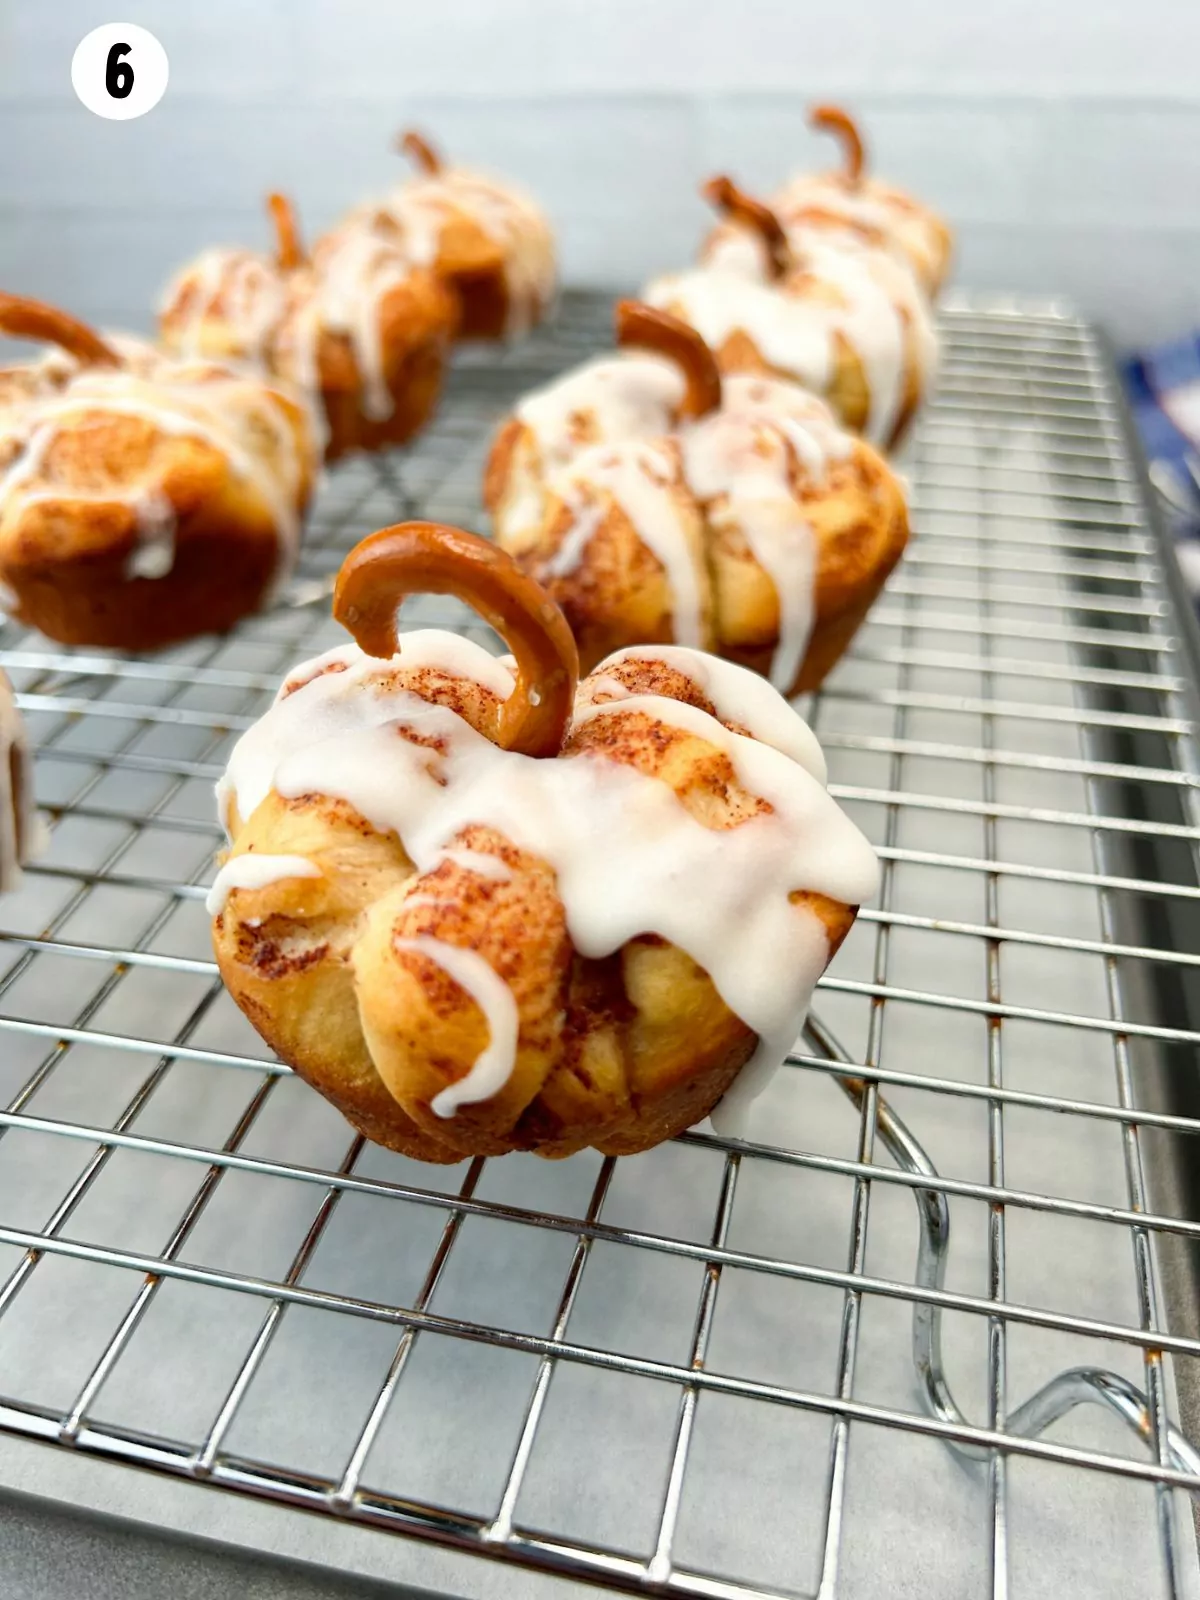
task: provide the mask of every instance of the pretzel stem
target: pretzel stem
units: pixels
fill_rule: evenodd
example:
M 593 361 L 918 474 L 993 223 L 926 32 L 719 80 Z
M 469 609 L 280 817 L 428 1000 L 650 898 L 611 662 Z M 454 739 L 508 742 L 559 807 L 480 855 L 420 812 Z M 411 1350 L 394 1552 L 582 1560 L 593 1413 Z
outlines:
M 791 265 L 791 254 L 784 228 L 775 212 L 737 187 L 726 175 L 711 178 L 703 187 L 702 195 L 729 220 L 758 234 L 767 252 L 771 275 L 775 279 L 782 277 Z
M 397 148 L 411 160 L 420 172 L 428 176 L 437 176 L 443 171 L 444 163 L 439 153 L 417 130 L 408 129 L 397 137 Z
M 722 392 L 720 372 L 712 352 L 697 330 L 670 314 L 634 300 L 621 300 L 614 309 L 617 344 L 623 348 L 642 348 L 664 357 L 680 367 L 685 379 L 684 415 L 696 419 L 720 407 Z
M 118 367 L 123 365 L 122 359 L 94 330 L 58 309 L 36 300 L 0 292 L 0 331 L 13 337 L 42 341 L 59 346 L 84 366 Z
M 850 186 L 856 186 L 861 182 L 865 165 L 865 151 L 860 131 L 854 119 L 842 108 L 825 103 L 812 108 L 809 114 L 809 125 L 815 130 L 831 133 L 839 140 L 843 148 L 844 166 L 844 175 Z
M 271 193 L 266 200 L 276 235 L 276 258 L 278 266 L 285 271 L 292 271 L 306 264 L 307 257 L 300 239 L 299 229 L 294 206 L 288 197 L 279 193 Z
M 560 751 L 571 714 L 579 672 L 576 646 L 565 617 L 543 589 L 496 546 L 477 536 L 439 523 L 412 521 L 385 528 L 361 541 L 344 560 L 334 589 L 333 614 L 367 654 L 389 660 L 399 649 L 397 614 L 405 598 L 414 593 L 450 594 L 464 600 L 502 637 L 517 661 L 514 691 L 499 709 L 493 739 L 500 747 L 530 756 L 553 757 Z

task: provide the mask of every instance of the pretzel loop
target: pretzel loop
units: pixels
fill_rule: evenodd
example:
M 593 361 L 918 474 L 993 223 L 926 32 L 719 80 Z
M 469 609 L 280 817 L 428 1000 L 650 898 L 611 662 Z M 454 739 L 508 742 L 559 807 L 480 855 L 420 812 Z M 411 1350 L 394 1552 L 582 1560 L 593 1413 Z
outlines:
M 699 333 L 681 320 L 663 311 L 634 300 L 621 300 L 615 308 L 615 326 L 618 345 L 624 348 L 642 348 L 664 357 L 680 367 L 685 379 L 684 415 L 694 420 L 720 407 L 722 392 L 720 372 L 712 352 Z
M 707 181 L 702 189 L 703 196 L 729 220 L 757 234 L 766 249 L 772 279 L 780 279 L 792 264 L 790 247 L 783 226 L 775 212 L 737 187 L 728 176 L 717 176 Z
M 267 205 L 276 233 L 276 261 L 282 271 L 292 271 L 306 264 L 307 257 L 300 239 L 299 229 L 294 206 L 288 197 L 280 193 L 270 193 L 267 198 Z
M 36 300 L 0 292 L 0 331 L 13 337 L 42 341 L 59 346 L 83 366 L 121 367 L 122 359 L 94 330 L 58 309 Z
M 809 126 L 815 130 L 833 134 L 842 143 L 844 160 L 844 175 L 850 186 L 856 186 L 861 182 L 865 165 L 865 151 L 860 131 L 852 117 L 842 108 L 825 103 L 812 108 L 808 118 Z
M 542 588 L 498 547 L 477 536 L 439 523 L 411 521 L 380 530 L 360 542 L 344 560 L 334 591 L 333 614 L 367 654 L 388 660 L 398 652 L 397 615 L 404 598 L 413 593 L 449 594 L 464 600 L 502 637 L 517 661 L 514 691 L 500 706 L 493 738 L 500 747 L 530 756 L 551 757 L 560 752 L 572 710 L 579 669 L 575 642 L 563 614 Z
M 420 172 L 427 176 L 436 177 L 443 171 L 444 163 L 439 153 L 417 130 L 408 129 L 397 137 L 397 148 L 410 159 Z

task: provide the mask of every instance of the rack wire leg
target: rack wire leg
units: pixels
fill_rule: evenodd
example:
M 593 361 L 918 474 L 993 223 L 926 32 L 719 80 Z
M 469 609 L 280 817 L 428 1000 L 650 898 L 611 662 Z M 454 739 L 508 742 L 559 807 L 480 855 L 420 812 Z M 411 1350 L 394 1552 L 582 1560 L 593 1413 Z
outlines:
M 1058 1374 L 1010 1414 L 1006 1431 L 1018 1437 L 1035 1439 L 1079 1404 L 1095 1403 L 1118 1415 L 1147 1445 L 1153 1440 L 1153 1426 L 1147 1397 L 1138 1387 L 1116 1373 L 1097 1367 L 1075 1367 Z M 971 1425 L 955 1399 L 945 1374 L 941 1342 L 942 1307 L 922 1301 L 914 1306 L 912 1338 L 913 1360 L 927 1410 L 936 1418 L 958 1426 Z M 940 1290 L 944 1287 L 950 1239 L 950 1211 L 947 1197 L 940 1190 L 915 1188 L 919 1225 L 916 1283 L 919 1288 Z M 881 1095 L 877 1100 L 878 1133 L 898 1166 L 909 1174 L 936 1179 L 940 1175 L 916 1137 Z M 1167 1425 L 1167 1445 L 1170 1464 L 1179 1470 L 1200 1476 L 1200 1454 L 1174 1425 Z M 831 1060 L 852 1064 L 847 1052 L 815 1016 L 810 1016 L 804 1032 L 814 1049 Z M 862 1079 L 839 1075 L 837 1082 L 858 1110 L 864 1102 L 869 1088 Z M 965 1458 L 987 1461 L 989 1448 L 951 1440 L 950 1447 Z

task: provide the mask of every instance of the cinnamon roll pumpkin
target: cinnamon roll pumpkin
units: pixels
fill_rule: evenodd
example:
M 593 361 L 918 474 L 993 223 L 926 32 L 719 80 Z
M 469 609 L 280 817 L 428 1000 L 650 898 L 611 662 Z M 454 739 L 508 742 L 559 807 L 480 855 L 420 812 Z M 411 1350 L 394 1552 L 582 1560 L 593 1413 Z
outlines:
M 210 251 L 177 275 L 159 307 L 163 343 L 172 351 L 253 360 L 318 402 L 327 428 L 325 455 L 331 461 L 354 451 L 372 451 L 406 442 L 429 421 L 440 395 L 448 349 L 458 314 L 453 296 L 434 272 L 414 264 L 402 248 L 397 226 L 349 222 L 318 239 L 309 255 L 302 246 L 293 208 L 283 195 L 268 199 L 278 238 L 274 259 L 239 250 Z
M 838 107 L 822 105 L 811 110 L 810 126 L 836 135 L 844 149 L 842 169 L 820 174 L 801 174 L 789 180 L 769 197 L 768 204 L 778 218 L 794 253 L 802 253 L 806 243 L 814 239 L 851 251 L 867 248 L 887 252 L 910 268 L 923 292 L 934 300 L 944 284 L 952 254 L 952 233 L 943 218 L 906 192 L 867 175 L 863 139 L 855 121 Z M 770 265 L 757 234 L 734 221 L 723 221 L 709 234 L 700 253 L 703 264 L 735 266 L 766 277 Z
M 65 354 L 18 404 L 0 414 L 0 581 L 12 614 L 61 642 L 137 650 L 156 648 L 199 633 L 223 631 L 264 603 L 293 564 L 319 457 L 310 417 L 299 400 L 255 375 L 206 360 L 174 361 L 137 342 L 110 343 L 67 316 L 37 302 L 0 294 L 0 332 L 54 342 Z M 0 376 L 0 393 L 22 388 L 21 382 Z
M 840 247 L 811 232 L 795 249 L 776 211 L 740 191 L 728 178 L 716 178 L 705 187 L 706 196 L 755 243 L 764 265 L 762 275 L 727 260 L 659 278 L 646 288 L 644 299 L 694 325 L 712 348 L 722 371 L 759 371 L 794 381 L 825 398 L 846 426 L 887 450 L 902 440 L 936 372 L 937 343 L 930 306 L 907 268 L 884 251 Z
M 720 401 L 720 375 L 697 332 L 675 319 L 659 319 L 653 344 L 640 338 L 636 319 L 617 320 L 618 353 L 591 359 L 523 398 L 498 430 L 484 471 L 483 500 L 497 528 L 513 538 L 539 520 L 546 478 L 592 447 L 617 446 L 668 435 L 688 417 L 700 416 Z
M 433 524 L 406 524 L 372 535 L 346 559 L 334 609 L 358 640 L 294 670 L 272 708 L 238 743 L 218 792 L 231 844 L 209 899 L 217 961 L 230 992 L 271 1046 L 370 1139 L 434 1163 L 523 1149 L 556 1158 L 590 1145 L 614 1155 L 645 1150 L 710 1114 L 724 1131 L 741 1132 L 747 1105 L 794 1043 L 816 981 L 878 879 L 873 851 L 828 795 L 821 752 L 807 727 L 761 678 L 681 647 L 635 650 L 612 658 L 579 683 L 572 637 L 554 603 L 494 545 Z M 396 635 L 396 610 L 406 594 L 423 588 L 467 598 L 512 647 L 513 658 L 498 660 L 462 637 L 435 631 Z
M 879 242 L 905 259 L 928 295 L 935 298 L 944 285 L 953 253 L 953 236 L 947 223 L 937 212 L 902 189 L 869 175 L 863 139 L 858 126 L 848 113 L 836 106 L 820 105 L 811 109 L 810 126 L 833 134 L 842 145 L 843 167 L 820 175 L 798 175 L 785 183 L 771 201 L 788 229 L 845 228 Z
M 617 308 L 618 338 L 626 348 L 641 347 L 677 364 L 676 389 L 695 401 L 669 418 L 652 405 L 628 407 L 628 418 L 643 418 L 645 429 L 584 447 L 536 478 L 514 454 L 508 423 L 500 431 L 485 477 L 497 540 L 552 596 L 571 624 L 585 671 L 613 650 L 636 644 L 677 643 L 712 651 L 764 674 L 783 694 L 814 690 L 843 653 L 906 547 L 908 513 L 899 481 L 876 450 L 838 425 L 825 403 L 794 384 L 752 371 L 719 375 L 713 355 L 696 333 L 667 314 L 627 301 Z M 569 376 L 524 404 L 524 416 L 544 419 L 553 437 L 557 404 L 582 380 Z M 646 380 L 659 381 L 658 369 L 647 369 Z
M 458 338 L 465 340 L 501 340 L 523 335 L 544 318 L 553 301 L 556 287 L 555 245 L 549 222 L 533 199 L 510 183 L 466 169 L 446 165 L 439 153 L 415 130 L 402 133 L 397 144 L 416 166 L 416 174 L 376 203 L 360 208 L 351 220 L 374 229 L 394 227 L 409 260 L 436 273 L 455 292 L 459 305 Z
M 270 194 L 267 206 L 275 233 L 275 250 L 270 254 L 238 247 L 212 247 L 179 269 L 163 290 L 158 304 L 159 334 L 164 348 L 178 356 L 254 362 L 269 367 L 273 341 L 287 305 L 288 278 L 305 260 L 292 207 L 283 195 Z

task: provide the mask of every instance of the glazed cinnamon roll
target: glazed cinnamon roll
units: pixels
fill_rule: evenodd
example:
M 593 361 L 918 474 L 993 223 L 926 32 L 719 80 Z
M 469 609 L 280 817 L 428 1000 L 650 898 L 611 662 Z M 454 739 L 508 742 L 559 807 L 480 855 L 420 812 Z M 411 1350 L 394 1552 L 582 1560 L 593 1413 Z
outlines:
M 873 850 L 827 794 L 823 758 L 808 727 L 764 681 L 732 665 L 681 647 L 643 648 L 610 658 L 579 684 L 571 635 L 552 601 L 492 545 L 440 525 L 406 524 L 373 535 L 350 554 L 339 580 L 334 609 L 359 640 L 294 669 L 270 711 L 239 741 L 218 791 L 231 845 L 209 897 L 217 962 L 230 992 L 271 1046 L 370 1139 L 434 1163 L 523 1149 L 556 1158 L 590 1145 L 613 1155 L 645 1150 L 711 1114 L 723 1132 L 743 1132 L 746 1109 L 797 1037 L 815 983 L 878 880 Z M 500 661 L 463 637 L 430 630 L 396 636 L 396 609 L 407 593 L 454 592 L 471 602 L 514 652 Z
M 764 267 L 760 275 L 728 260 L 659 278 L 648 286 L 643 298 L 694 326 L 710 345 L 723 371 L 755 371 L 791 380 L 825 398 L 845 425 L 884 449 L 894 448 L 903 438 L 936 372 L 937 342 L 930 307 L 907 268 L 883 251 L 844 249 L 811 233 L 796 250 L 774 210 L 746 195 L 725 177 L 708 183 L 705 194 L 752 241 Z
M 515 498 L 502 492 L 494 501 L 496 540 L 550 593 L 571 624 L 585 671 L 613 650 L 640 644 L 676 643 L 713 651 L 762 673 L 783 694 L 815 690 L 845 650 L 906 547 L 909 517 L 901 484 L 876 450 L 838 425 L 825 403 L 792 383 L 749 371 L 719 376 L 713 356 L 695 334 L 666 314 L 627 301 L 617 308 L 621 342 L 685 358 L 688 392 L 706 397 L 703 404 L 666 427 L 584 448 Z M 502 471 L 505 435 L 502 428 L 488 478 Z
M 434 272 L 413 264 L 394 225 L 373 227 L 353 221 L 318 239 L 310 255 L 303 247 L 291 202 L 277 193 L 268 199 L 278 241 L 273 258 L 238 249 L 209 251 L 182 271 L 167 289 L 160 307 L 160 336 L 171 351 L 253 361 L 318 403 L 327 428 L 326 459 L 405 443 L 429 421 L 440 395 L 448 349 L 458 314 L 453 296 Z
M 414 129 L 401 134 L 397 144 L 414 163 L 417 173 L 378 202 L 359 209 L 353 219 L 374 229 L 394 224 L 409 260 L 435 272 L 455 292 L 460 308 L 458 338 L 500 341 L 524 334 L 543 319 L 553 302 L 557 285 L 554 239 L 547 218 L 531 197 L 507 181 L 446 164 L 439 153 Z
M 863 140 L 855 122 L 838 107 L 817 106 L 810 115 L 811 126 L 836 135 L 843 148 L 843 167 L 827 173 L 797 175 L 767 199 L 794 253 L 802 254 L 807 244 L 814 241 L 853 251 L 871 249 L 888 253 L 907 266 L 926 295 L 935 299 L 946 279 L 952 254 L 952 235 L 943 218 L 904 191 L 867 175 Z M 736 220 L 722 222 L 711 232 L 702 248 L 701 259 L 705 265 L 733 266 L 766 277 L 769 264 L 755 231 L 741 227 Z
M 114 345 L 52 307 L 0 294 L 0 332 L 54 342 L 64 353 L 49 382 L 38 380 L 22 405 L 12 405 L 0 419 L 0 581 L 12 614 L 61 642 L 137 650 L 156 648 L 199 633 L 223 631 L 265 602 L 291 570 L 320 454 L 310 417 L 301 402 L 258 376 L 206 360 L 174 361 L 135 341 Z M 11 374 L 0 376 L 0 392 L 15 390 Z

